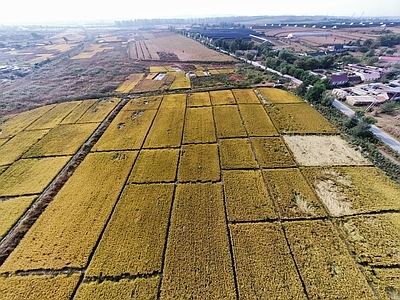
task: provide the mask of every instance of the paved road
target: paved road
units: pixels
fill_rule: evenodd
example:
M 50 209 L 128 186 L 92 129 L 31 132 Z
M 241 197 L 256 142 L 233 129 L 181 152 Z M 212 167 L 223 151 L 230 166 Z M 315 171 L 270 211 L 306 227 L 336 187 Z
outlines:
M 354 115 L 355 113 L 354 111 L 342 103 L 336 100 L 334 100 L 332 104 L 335 107 L 341 111 L 346 115 L 350 117 Z

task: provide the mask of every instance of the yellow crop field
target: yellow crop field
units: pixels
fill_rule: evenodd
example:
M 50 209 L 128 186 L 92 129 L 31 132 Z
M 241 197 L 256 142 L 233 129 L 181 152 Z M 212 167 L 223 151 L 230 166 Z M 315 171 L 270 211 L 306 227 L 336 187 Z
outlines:
M 237 103 L 240 104 L 260 104 L 260 101 L 257 96 L 252 89 L 233 89 L 232 91 L 236 100 Z
M 19 219 L 31 205 L 36 198 L 36 196 L 27 196 L 21 197 L 11 198 L 7 200 L 0 200 L 0 214 L 3 218 L 0 218 L 0 240 L 3 238 Z
M 263 172 L 271 195 L 274 201 L 276 209 L 282 219 L 310 218 L 315 217 L 324 217 L 326 214 L 322 204 L 317 199 L 313 191 L 298 169 L 287 168 L 283 169 L 278 169 L 264 170 Z
M 130 100 L 124 107 L 122 110 L 124 111 L 127 110 L 129 111 L 134 110 L 132 111 L 139 110 L 143 110 L 158 109 L 163 98 L 163 96 L 151 96 L 147 97 L 142 97 L 135 99 Z
M 261 91 L 262 95 L 266 98 L 267 102 L 276 104 L 279 103 L 304 103 L 304 100 L 293 94 L 283 90 L 274 88 L 260 88 L 259 90 Z
M 48 129 L 53 128 L 59 124 L 71 111 L 77 107 L 81 103 L 78 101 L 74 101 L 72 102 L 66 102 L 55 105 L 52 109 L 48 111 L 29 126 L 26 130 Z
M 163 149 L 161 150 L 141 150 L 133 168 L 132 172 L 129 178 L 129 182 L 138 183 L 154 183 L 173 182 L 175 181 L 177 165 L 179 156 L 179 149 Z
M 221 169 L 239 169 L 258 168 L 258 165 L 256 161 L 252 150 L 251 145 L 248 139 L 240 138 L 235 139 L 222 139 L 219 141 L 220 145 L 220 153 Z
M 34 131 L 24 131 L 19 133 L 2 146 L 0 146 L 0 165 L 6 165 L 11 164 L 19 158 L 31 147 L 36 143 L 44 136 L 48 133 L 48 130 L 38 130 Z
M 89 59 L 96 55 L 96 54 L 101 52 L 105 50 L 111 50 L 115 48 L 113 46 L 109 46 L 105 47 L 103 43 L 103 45 L 97 44 L 92 44 L 83 52 L 79 53 L 79 54 L 72 57 L 70 58 L 73 59 Z
M 0 147 L 8 141 L 8 139 L 0 139 Z
M 22 300 L 20 299 L 28 300 L 49 299 L 70 300 L 81 275 L 75 274 L 72 275 L 57 275 L 59 276 L 43 275 L 14 276 L 8 278 L 0 277 L 0 294 L 2 299 L 13 300 Z
M 262 105 L 248 104 L 243 104 L 238 106 L 241 113 L 243 120 L 249 136 L 278 136 L 278 133 L 264 109 Z
M 9 138 L 22 131 L 32 123 L 42 116 L 48 111 L 54 108 L 56 105 L 48 105 L 44 106 L 31 110 L 27 111 L 12 117 L 6 120 L 0 120 L 0 138 Z
M 186 112 L 185 125 L 183 136 L 183 143 L 216 143 L 216 136 L 213 116 L 211 107 L 196 107 L 194 108 L 187 108 Z
M 205 183 L 207 184 L 181 184 L 177 186 L 170 226 L 161 289 L 161 299 L 236 299 L 232 262 L 229 249 L 229 244 L 225 219 L 222 189 L 221 184 Z
M 374 268 L 372 272 L 369 274 L 369 279 L 374 287 L 378 295 L 379 299 L 390 300 L 396 299 L 400 293 L 400 278 L 398 274 L 400 274 L 400 268 Z
M 0 176 L 0 197 L 5 196 L 16 196 L 41 193 L 61 170 L 70 159 L 70 156 L 65 156 L 61 157 L 52 157 L 36 159 L 20 159 L 13 164 L 5 171 Z M 42 171 L 46 169 L 46 173 Z
M 238 107 L 235 105 L 217 106 L 213 107 L 218 139 L 219 138 L 240 137 L 246 137 L 247 135 L 245 130 L 242 124 L 241 118 L 239 114 Z
M 139 82 L 143 77 L 146 74 L 142 73 L 138 73 L 140 74 L 132 74 L 128 76 L 127 80 L 120 85 L 116 90 L 116 92 L 125 93 L 129 93 Z
M 0 166 L 0 174 L 4 172 L 8 167 L 9 166 Z
M 235 73 L 235 69 L 231 68 L 224 68 L 216 70 L 218 71 L 218 74 L 228 74 Z
M 218 70 L 217 70 L 214 68 L 208 67 L 208 71 L 209 71 L 211 75 L 215 75 L 219 74 Z
M 171 90 L 191 89 L 191 83 L 190 78 L 185 76 L 185 73 L 176 76 L 173 82 L 169 88 L 167 89 Z M 180 73 L 176 73 L 178 74 Z
M 87 124 L 80 124 L 60 125 L 51 130 L 48 134 L 32 147 L 29 150 L 23 157 L 25 158 L 34 157 L 50 156 L 63 155 L 72 155 L 76 153 L 76 152 L 95 130 L 99 125 L 95 123 L 89 123 Z
M 133 280 L 126 279 L 122 279 L 116 282 L 114 281 L 109 281 L 82 283 L 79 287 L 77 293 L 73 300 L 85 300 L 89 299 L 106 300 L 112 300 L 153 299 L 157 299 L 158 287 L 160 279 L 158 275 L 153 277 L 145 278 L 137 278 Z
M 152 91 L 156 91 L 163 90 L 165 89 L 167 85 L 164 81 L 165 80 L 156 80 L 144 79 L 138 83 L 133 89 L 132 92 L 138 93 Z
M 163 98 L 160 109 L 179 109 L 177 110 L 184 109 L 186 106 L 186 94 L 168 94 L 163 97 Z
M 264 138 L 250 138 L 256 153 L 257 159 L 260 165 L 265 168 L 276 168 L 296 166 L 291 154 L 285 145 L 282 139 L 278 137 L 268 137 Z
M 239 221 L 251 221 L 276 219 L 276 216 L 272 202 L 269 196 L 260 171 L 258 170 L 233 170 L 229 171 L 223 171 L 224 188 L 225 194 L 228 219 L 230 222 Z
M 375 299 L 374 294 L 371 289 L 366 280 L 348 252 L 345 246 L 335 232 L 331 223 L 319 220 L 315 221 L 289 222 L 284 223 L 285 231 L 301 276 L 305 285 L 309 298 L 316 299 Z
M 165 242 L 167 234 L 167 229 L 174 189 L 174 184 L 164 184 L 138 185 L 132 184 L 126 186 L 117 205 L 115 210 L 90 263 L 85 276 L 91 277 L 106 276 L 112 276 L 116 277 L 128 274 L 132 276 L 150 274 L 157 272 L 161 272 Z
M 88 123 L 92 122 L 95 123 L 99 123 L 103 121 L 107 116 L 115 107 L 120 101 L 120 99 L 118 98 L 109 98 L 111 99 L 104 100 L 100 100 L 88 109 L 77 122 L 78 123 Z
M 400 191 L 400 186 L 395 183 L 380 170 L 374 167 L 340 167 L 318 168 L 310 167 L 308 168 L 302 168 L 301 171 L 313 186 L 317 195 L 326 207 L 331 216 L 338 216 L 356 214 L 368 212 L 391 211 L 400 209 L 400 203 L 399 199 Z
M 197 70 L 195 73 L 196 76 L 199 77 L 204 77 L 205 75 L 203 70 Z
M 301 103 L 297 104 L 276 104 L 272 106 L 266 106 L 267 112 L 274 124 L 280 133 L 297 133 L 332 134 L 337 133 L 337 130 L 320 114 L 313 108 L 306 103 Z
M 195 182 L 218 181 L 220 180 L 220 170 L 218 154 L 218 146 L 215 144 L 193 144 L 182 146 L 180 163 L 178 171 L 178 182 Z
M 136 156 L 138 152 L 109 152 L 105 153 L 90 153 L 79 166 L 71 177 L 55 197 L 24 237 L 19 244 L 0 268 L 0 272 L 14 272 L 18 270 L 31 270 L 44 269 L 59 270 L 65 268 L 83 268 L 86 264 L 95 244 L 106 223 L 123 187 Z
M 148 131 L 156 114 L 156 110 L 144 110 L 142 111 L 121 111 L 116 117 L 92 149 L 92 151 L 122 150 L 139 150 L 141 147 Z
M 161 66 L 150 66 L 150 73 L 166 73 L 168 71 L 165 67 Z
M 255 224 L 242 224 L 228 225 L 232 235 L 233 251 L 233 255 L 235 260 L 239 299 L 309 299 L 304 293 L 301 281 L 298 275 L 294 264 L 282 230 L 278 224 L 274 223 L 259 223 Z
M 75 108 L 72 112 L 65 117 L 60 124 L 73 124 L 77 122 L 83 115 L 83 114 L 91 108 L 95 103 L 99 101 L 100 100 L 94 99 L 89 99 L 91 100 L 87 100 L 81 101 L 81 104 Z
M 208 92 L 196 92 L 198 93 L 194 93 L 188 94 L 187 101 L 187 103 L 188 107 L 210 106 L 211 104 L 210 96 Z
M 231 90 L 221 90 L 219 91 L 211 91 L 209 92 L 211 100 L 212 105 L 223 105 L 236 104 L 236 100 Z
M 157 71 L 156 73 L 149 73 L 145 78 L 145 80 L 152 80 L 158 75 Z

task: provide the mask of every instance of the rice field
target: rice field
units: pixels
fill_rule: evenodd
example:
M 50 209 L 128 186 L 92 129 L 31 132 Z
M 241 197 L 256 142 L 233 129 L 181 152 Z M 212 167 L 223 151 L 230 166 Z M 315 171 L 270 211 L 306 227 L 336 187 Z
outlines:
M 144 75 L 144 73 L 140 73 L 138 74 L 133 74 L 129 75 L 127 79 L 116 89 L 116 92 L 123 93 L 129 93 L 142 79 Z

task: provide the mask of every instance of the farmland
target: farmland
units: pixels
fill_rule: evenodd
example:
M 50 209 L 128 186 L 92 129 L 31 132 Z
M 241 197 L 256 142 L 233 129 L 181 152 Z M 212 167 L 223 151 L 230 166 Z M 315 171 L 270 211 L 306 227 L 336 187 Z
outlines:
M 8 118 L 2 125 L 7 135 L 0 149 L 6 153 L 20 145 L 19 154 L 5 159 L 0 168 L 0 213 L 8 215 L 0 223 L 1 243 L 8 241 L 26 211 L 32 210 L 54 178 L 70 170 L 62 170 L 83 145 L 87 152 L 32 225 L 27 227 L 21 240 L 5 255 L 0 265 L 0 295 L 11 299 L 23 297 L 29 299 L 45 298 L 50 293 L 66 299 L 170 299 L 183 298 L 206 299 L 315 299 L 321 298 L 388 299 L 400 290 L 398 276 L 391 273 L 399 264 L 399 226 L 398 219 L 400 187 L 343 141 L 332 126 L 313 109 L 287 92 L 264 89 L 262 99 L 251 89 L 225 89 L 198 93 L 193 91 L 136 97 L 128 100 L 117 98 L 95 99 L 67 102 L 23 113 L 30 120 L 21 124 L 19 114 Z M 27 297 L 28 283 L 32 283 L 32 294 Z M 11 142 L 18 137 L 28 144 Z M 305 113 L 314 121 L 306 121 Z

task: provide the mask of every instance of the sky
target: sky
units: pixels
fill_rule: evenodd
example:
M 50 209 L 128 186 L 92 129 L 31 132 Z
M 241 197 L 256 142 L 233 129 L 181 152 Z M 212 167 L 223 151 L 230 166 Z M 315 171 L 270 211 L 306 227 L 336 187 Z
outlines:
M 1 0 L 0 9 L 0 24 L 16 23 L 20 22 L 29 23 L 33 22 L 38 23 L 43 22 L 97 20 L 123 20 L 149 18 L 199 17 L 226 15 L 250 16 L 259 15 L 308 15 L 369 17 L 394 16 L 400 16 L 400 9 L 399 0 L 287 0 L 279 1 L 257 0 L 253 1 L 217 0 L 203 0 L 199 1 L 181 0 L 101 0 L 66 0 L 62 1 L 36 0 Z

